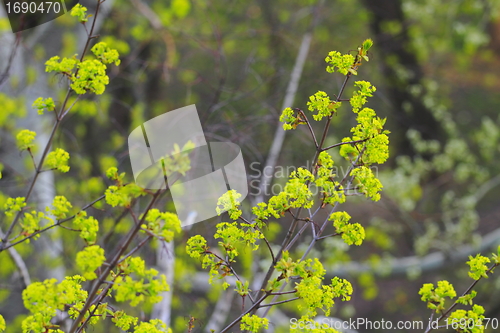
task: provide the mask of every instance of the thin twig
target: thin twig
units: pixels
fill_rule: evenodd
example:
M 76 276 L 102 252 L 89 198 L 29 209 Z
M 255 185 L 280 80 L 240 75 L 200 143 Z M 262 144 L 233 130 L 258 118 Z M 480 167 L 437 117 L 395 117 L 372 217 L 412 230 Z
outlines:
M 300 297 L 295 297 L 293 298 L 281 301 L 279 301 L 267 304 L 260 305 L 259 308 L 269 307 L 280 304 L 286 303 L 300 299 Z
M 272 257 L 272 262 L 276 261 L 275 260 L 275 256 L 270 244 L 266 237 L 263 237 L 264 240 L 269 250 Z
M 326 236 L 316 237 L 316 238 L 318 241 L 323 239 L 336 236 L 341 235 L 338 233 L 332 233 L 334 234 L 324 235 Z
M 278 295 L 278 296 L 280 295 L 293 294 L 297 292 L 297 290 L 290 290 L 292 291 L 280 292 L 270 292 L 269 295 Z
M 348 144 L 352 144 L 361 143 L 366 141 L 369 140 L 368 138 L 366 139 L 364 139 L 352 141 L 338 143 L 325 148 L 322 148 L 321 151 L 325 151 L 336 147 Z
M 306 123 L 313 139 L 315 146 L 318 151 L 319 147 L 319 146 L 313 129 L 306 115 L 303 110 L 299 109 L 300 108 L 295 108 L 301 115 L 304 118 L 301 118 L 302 121 L 303 119 Z
M 30 156 L 35 170 L 37 169 L 37 165 L 36 164 L 35 159 L 31 150 L 31 148 L 28 148 L 27 150 Z
M 432 312 L 430 317 L 429 320 L 427 328 L 427 330 L 429 330 L 435 314 L 436 312 L 435 308 Z
M 154 237 L 150 235 L 148 235 L 148 236 L 129 252 L 125 255 L 124 254 L 123 258 L 118 261 L 118 265 L 140 249 L 141 248 L 150 240 Z

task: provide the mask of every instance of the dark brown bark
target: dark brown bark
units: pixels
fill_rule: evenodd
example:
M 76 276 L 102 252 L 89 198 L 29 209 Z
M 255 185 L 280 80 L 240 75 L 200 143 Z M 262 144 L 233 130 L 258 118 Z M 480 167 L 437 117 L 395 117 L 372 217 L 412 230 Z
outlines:
M 500 18 L 496 18 L 489 22 L 488 27 L 489 37 L 490 35 L 490 41 L 489 46 L 496 54 L 500 53 Z

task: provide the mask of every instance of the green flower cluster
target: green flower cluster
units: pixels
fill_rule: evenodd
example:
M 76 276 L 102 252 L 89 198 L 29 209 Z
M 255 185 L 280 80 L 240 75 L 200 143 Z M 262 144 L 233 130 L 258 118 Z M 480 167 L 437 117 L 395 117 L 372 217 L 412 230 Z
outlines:
M 452 299 L 456 297 L 456 293 L 452 284 L 445 280 L 441 281 L 438 281 L 436 289 L 432 283 L 428 283 L 423 285 L 419 292 L 421 296 L 422 301 L 427 302 L 428 308 L 433 309 L 438 313 L 442 312 L 446 308 L 444 307 L 445 301 L 445 297 Z
M 80 237 L 89 245 L 95 244 L 97 236 L 97 233 L 99 229 L 99 222 L 92 216 L 87 218 L 87 214 L 85 211 L 81 211 L 74 217 L 73 224 L 75 228 L 80 230 Z
M 248 331 L 257 333 L 258 332 L 263 328 L 268 329 L 269 325 L 269 320 L 266 318 L 262 318 L 255 315 L 254 315 L 247 314 L 243 316 L 241 321 L 240 328 L 243 331 Z
M 49 153 L 46 158 L 45 162 L 48 166 L 51 169 L 60 171 L 64 173 L 68 172 L 70 168 L 68 165 L 68 161 L 70 157 L 68 152 L 60 148 L 57 148 L 56 150 Z
M 295 116 L 296 111 L 288 107 L 284 109 L 281 115 L 279 120 L 284 123 L 283 125 L 283 129 L 286 130 L 296 129 L 298 125 L 302 124 L 306 124 L 306 123 L 300 116 L 298 117 Z
M 33 211 L 30 213 L 25 213 L 22 221 L 20 224 L 23 230 L 20 235 L 27 237 L 30 236 L 39 231 L 42 227 L 40 223 L 43 219 L 49 222 L 50 225 L 54 223 L 53 219 L 48 216 L 42 212 Z M 41 236 L 38 234 L 34 236 L 31 238 L 35 240 Z M 29 243 L 30 239 L 27 239 L 26 242 Z
M 158 319 L 152 319 L 148 322 L 142 322 L 134 329 L 134 333 L 172 333 L 172 331 L 169 327 L 167 330 L 167 326 L 165 323 Z
M 99 42 L 93 46 L 91 50 L 97 58 L 100 61 L 105 64 L 109 64 L 113 63 L 117 66 L 119 66 L 121 62 L 119 58 L 119 54 L 117 50 L 109 48 L 106 43 L 102 42 Z
M 78 3 L 72 9 L 70 13 L 71 16 L 76 17 L 77 17 L 80 23 L 84 23 L 88 21 L 87 8 Z
M 110 206 L 114 207 L 118 206 L 125 207 L 130 207 L 131 202 L 133 199 L 146 194 L 145 190 L 135 184 L 129 184 L 122 186 L 116 186 L 112 185 L 108 187 L 105 192 L 105 200 Z
M 33 149 L 34 145 L 33 141 L 35 140 L 36 134 L 35 132 L 25 129 L 23 130 L 22 130 L 16 135 L 17 145 L 20 150 L 28 150 Z
M 50 322 L 56 316 L 57 310 L 63 310 L 67 307 L 80 308 L 86 300 L 88 293 L 82 288 L 81 283 L 86 280 L 78 275 L 67 277 L 57 285 L 57 279 L 50 279 L 43 282 L 36 282 L 29 285 L 22 293 L 23 301 L 25 307 L 31 314 L 22 321 L 22 329 L 23 333 L 40 332 L 63 333 L 63 331 L 58 329 L 58 326 Z
M 477 254 L 476 257 L 469 256 L 469 260 L 467 263 L 470 267 L 469 276 L 475 280 L 478 280 L 482 278 L 482 277 L 487 278 L 488 276 L 487 274 L 488 268 L 486 264 L 491 262 L 489 258 L 486 257 L 479 254 Z
M 42 115 L 45 111 L 54 111 L 55 109 L 55 104 L 52 98 L 48 98 L 44 99 L 40 97 L 33 102 L 32 106 L 33 108 L 38 110 L 38 114 Z
M 129 207 L 133 199 L 137 198 L 146 194 L 145 190 L 134 183 L 128 184 L 124 184 L 125 173 L 118 174 L 117 167 L 110 167 L 106 172 L 106 176 L 111 179 L 115 181 L 115 185 L 112 185 L 107 188 L 105 192 L 105 200 L 110 206 L 114 207 L 118 206 L 125 207 Z
M 95 93 L 97 95 L 101 95 L 105 90 L 106 84 L 107 86 L 109 82 L 109 78 L 106 74 L 106 65 L 100 61 L 95 59 L 85 60 L 82 62 L 78 63 L 77 68 L 78 68 L 77 75 L 73 75 L 71 79 L 72 79 L 71 87 L 76 93 L 80 95 L 84 94 L 88 91 Z
M 450 314 L 449 318 L 447 318 L 447 324 L 457 331 L 464 333 L 484 333 L 484 327 L 482 322 L 485 317 L 484 315 L 485 311 L 483 307 L 474 303 L 472 310 L 467 311 L 462 309 L 456 310 Z
M 78 268 L 82 271 L 84 277 L 88 280 L 92 280 L 98 277 L 94 271 L 103 264 L 106 259 L 104 253 L 104 249 L 97 245 L 92 245 L 85 248 L 81 251 L 77 253 L 76 260 L 76 264 Z
M 17 212 L 21 212 L 22 208 L 26 206 L 25 197 L 18 197 L 14 198 L 8 198 L 5 203 L 4 206 L 4 211 L 5 215 L 10 217 L 14 215 L 16 211 Z
M 354 92 L 353 96 L 349 100 L 352 107 L 352 111 L 356 114 L 367 101 L 367 97 L 373 97 L 373 92 L 376 92 L 376 87 L 372 86 L 370 82 L 364 81 L 357 81 L 353 84 L 360 89 L 358 91 Z
M 186 251 L 190 257 L 197 259 L 202 258 L 202 268 L 209 268 L 209 282 L 212 283 L 213 279 L 218 276 L 221 278 L 233 275 L 230 265 L 235 262 L 241 248 L 250 248 L 254 251 L 258 249 L 257 241 L 264 238 L 263 234 L 260 230 L 258 224 L 251 224 L 244 222 L 224 222 L 217 224 L 217 230 L 213 237 L 220 240 L 218 244 L 221 250 L 225 252 L 225 259 L 210 251 L 205 238 L 200 235 L 193 236 L 188 241 L 186 247 Z M 228 288 L 227 283 L 223 287 Z M 246 291 L 248 294 L 248 287 Z
M 237 220 L 241 216 L 242 212 L 239 208 L 240 204 L 240 200 L 237 200 L 242 196 L 234 190 L 230 190 L 218 199 L 216 210 L 217 214 L 220 215 L 226 211 L 229 213 L 231 220 Z
M 336 69 L 340 74 L 346 75 L 349 73 L 353 74 L 357 74 L 353 68 L 355 60 L 355 58 L 353 55 L 349 54 L 342 55 L 339 51 L 331 51 L 325 59 L 329 66 L 327 66 L 326 71 L 330 73 L 334 73 Z
M 319 191 L 322 195 L 322 202 L 325 204 L 335 205 L 337 203 L 344 203 L 346 199 L 343 186 L 337 181 L 332 180 L 337 176 L 333 172 L 334 162 L 331 156 L 328 152 L 324 151 L 319 154 L 318 159 L 317 166 L 318 164 L 316 179 L 314 182 L 321 190 Z
M 368 50 L 373 46 L 373 41 L 370 39 L 368 39 L 363 42 L 361 47 L 358 47 L 358 52 L 356 56 L 353 56 L 349 54 L 342 55 L 340 52 L 334 51 L 329 52 L 328 56 L 324 59 L 329 65 L 326 69 L 327 72 L 331 73 L 335 72 L 336 67 L 338 72 L 344 75 L 352 74 L 357 75 L 356 69 L 361 65 L 361 60 L 369 61 L 367 54 Z
M 231 223 L 225 222 L 217 224 L 217 230 L 213 238 L 222 240 L 217 243 L 225 250 L 229 261 L 235 261 L 235 258 L 239 255 L 238 250 L 238 245 L 243 245 L 246 247 L 250 247 L 254 250 L 258 250 L 257 240 L 264 238 L 263 234 L 253 225 L 246 223 L 241 223 L 235 222 Z
M 161 212 L 157 209 L 152 209 L 148 211 L 145 219 L 146 223 L 142 225 L 142 231 L 145 232 L 146 230 L 152 233 L 164 241 L 169 242 L 173 240 L 175 233 L 181 233 L 181 222 L 176 214 L 169 212 Z
M 138 321 L 138 318 L 128 315 L 123 311 L 116 311 L 113 315 L 112 321 L 116 326 L 122 330 L 126 331 L 130 329 L 131 327 L 136 325 Z
M 321 121 L 325 117 L 331 117 L 337 110 L 342 104 L 341 102 L 333 101 L 330 98 L 324 91 L 318 91 L 313 95 L 309 97 L 309 101 L 307 102 L 308 110 L 313 112 L 313 119 L 317 121 Z M 295 117 L 296 110 L 289 108 L 285 108 L 282 113 L 280 117 L 280 121 L 284 123 L 282 127 L 286 130 L 296 129 L 298 125 L 305 124 L 307 123 L 300 113 Z
M 359 182 L 358 189 L 361 193 L 364 193 L 367 198 L 371 198 L 374 201 L 379 201 L 381 196 L 379 192 L 381 191 L 383 186 L 378 178 L 376 178 L 372 170 L 365 166 L 361 166 L 352 170 L 351 175 Z
M 333 101 L 330 98 L 324 91 L 319 91 L 310 97 L 310 101 L 306 103 L 309 111 L 313 112 L 317 111 L 317 114 L 313 114 L 313 119 L 317 121 L 321 120 L 325 117 L 330 117 L 340 107 L 342 103 Z
M 61 59 L 58 55 L 51 58 L 45 63 L 46 67 L 46 72 L 57 72 L 63 74 L 69 78 L 71 82 L 71 87 L 77 94 L 81 95 L 90 92 L 94 93 L 98 95 L 102 94 L 109 82 L 109 78 L 106 73 L 107 65 L 113 63 L 116 65 L 120 65 L 119 55 L 117 51 L 109 48 L 105 43 L 100 42 L 91 49 L 97 59 L 86 59 L 80 62 L 76 57 L 76 55 L 71 58 L 65 58 Z
M 311 208 L 315 202 L 312 199 L 313 195 L 309 188 L 308 183 L 312 182 L 314 178 L 311 172 L 306 169 L 302 168 L 298 168 L 297 171 L 293 171 L 290 175 L 290 178 L 284 188 L 284 191 L 287 195 L 288 205 L 293 208 L 297 208 L 301 207 L 306 208 Z
M 56 196 L 53 201 L 52 206 L 52 210 L 50 207 L 46 207 L 46 211 L 53 215 L 57 220 L 61 220 L 67 218 L 72 207 L 72 204 L 63 196 Z
M 157 270 L 153 269 L 146 269 L 144 260 L 139 257 L 129 257 L 118 265 L 119 271 L 117 275 L 112 288 L 116 293 L 115 299 L 119 302 L 124 302 L 129 301 L 131 306 L 135 306 L 144 301 L 151 303 L 156 303 L 162 300 L 161 293 L 169 290 L 165 275 L 159 274 Z M 132 278 L 131 274 L 135 275 L 136 279 Z
M 292 172 L 289 179 L 284 188 L 283 192 L 271 197 L 267 203 L 259 203 L 254 207 L 252 209 L 252 213 L 256 216 L 255 221 L 261 228 L 264 220 L 267 220 L 271 215 L 277 219 L 283 216 L 286 211 L 291 208 L 299 208 L 297 207 L 310 208 L 314 205 L 313 195 L 309 188 L 308 184 L 315 179 L 311 172 L 303 168 L 298 168 L 297 171 Z
M 202 268 L 205 269 L 209 268 L 209 282 L 211 285 L 215 276 L 216 278 L 219 274 L 219 267 L 225 272 L 219 277 L 219 279 L 225 276 L 231 275 L 231 271 L 227 264 L 222 260 L 214 255 L 214 253 L 210 252 L 208 247 L 207 242 L 204 237 L 200 235 L 196 235 L 187 240 L 186 251 L 188 255 L 192 258 L 197 259 L 201 258 L 202 262 Z M 230 252 L 234 259 L 235 252 Z
M 358 125 L 350 129 L 354 136 L 344 138 L 341 142 L 360 141 L 364 141 L 364 146 L 363 161 L 366 165 L 370 165 L 374 163 L 382 164 L 389 158 L 389 151 L 388 147 L 389 141 L 387 134 L 391 133 L 387 130 L 383 130 L 386 120 L 378 117 L 373 109 L 365 108 L 358 112 L 357 119 Z M 340 150 L 340 154 L 347 159 L 358 156 L 360 152 L 358 144 L 356 146 L 344 144 Z
M 57 72 L 67 75 L 65 76 L 70 76 L 78 61 L 76 58 L 76 54 L 71 58 L 64 58 L 60 61 L 59 61 L 61 58 L 58 56 L 51 57 L 50 59 L 45 62 L 46 68 L 46 72 Z
M 337 233 L 341 235 L 346 244 L 350 245 L 354 244 L 360 246 L 365 238 L 365 231 L 362 225 L 358 223 L 351 224 L 349 221 L 352 217 L 346 212 L 335 212 L 330 215 L 329 220 L 332 221 Z
M 306 316 L 316 316 L 318 309 L 322 309 L 327 317 L 334 302 L 334 298 L 340 298 L 344 301 L 349 301 L 353 291 L 352 286 L 347 280 L 336 277 L 332 279 L 330 285 L 323 285 L 324 276 L 326 271 L 321 263 L 317 258 L 304 260 L 293 261 L 288 252 L 284 250 L 282 258 L 275 267 L 281 275 L 269 283 L 272 290 L 279 289 L 282 280 L 289 279 L 299 280 L 299 282 L 295 282 L 295 287 L 297 296 L 302 299 L 303 303 L 299 305 L 299 309 L 306 309 Z
M 208 248 L 207 243 L 204 237 L 200 235 L 196 235 L 188 239 L 186 246 L 186 251 L 189 256 L 195 259 L 197 259 L 203 256 L 208 250 Z

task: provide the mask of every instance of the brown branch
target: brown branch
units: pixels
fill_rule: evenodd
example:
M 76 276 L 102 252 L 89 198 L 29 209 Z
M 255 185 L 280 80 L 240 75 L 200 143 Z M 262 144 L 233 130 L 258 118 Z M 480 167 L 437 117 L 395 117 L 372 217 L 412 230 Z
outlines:
M 270 292 L 269 295 L 280 295 L 293 294 L 297 292 L 297 290 L 290 290 L 292 291 L 280 292 Z
M 261 305 L 260 304 L 259 308 L 269 307 L 280 304 L 286 303 L 300 299 L 300 297 L 295 297 L 293 298 L 281 301 L 279 301 L 267 304 Z
M 127 258 L 131 256 L 141 248 L 150 240 L 154 237 L 150 235 L 148 235 L 148 236 L 129 252 L 125 255 L 124 254 L 123 258 L 118 261 L 118 264 L 122 262 Z
M 361 143 L 366 141 L 369 140 L 368 138 L 366 139 L 364 139 L 352 141 L 338 143 L 325 148 L 322 148 L 321 151 L 325 151 L 336 147 L 348 144 L 352 144 Z
M 313 140 L 316 148 L 318 151 L 319 147 L 319 146 L 313 129 L 306 115 L 303 110 L 302 110 L 298 108 L 293 109 L 296 110 L 300 113 L 303 118 L 299 119 L 305 121 L 311 134 Z

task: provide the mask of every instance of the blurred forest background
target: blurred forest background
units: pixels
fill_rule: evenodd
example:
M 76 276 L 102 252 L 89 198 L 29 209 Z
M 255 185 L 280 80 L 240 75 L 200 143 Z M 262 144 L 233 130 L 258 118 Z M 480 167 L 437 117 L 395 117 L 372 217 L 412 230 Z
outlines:
M 367 105 L 387 120 L 386 128 L 390 130 L 390 161 L 376 170 L 384 186 L 381 201 L 348 200 L 345 210 L 367 229 L 367 240 L 361 247 L 349 248 L 339 239 L 327 239 L 313 251 L 326 266 L 328 276 L 340 275 L 352 281 L 355 290 L 352 301 L 337 303 L 331 313 L 333 317 L 396 320 L 427 320 L 430 312 L 417 294 L 422 284 L 448 278 L 460 293 L 470 285 L 466 262 L 469 255 L 489 254 L 500 244 L 500 144 L 500 4 L 498 0 L 272 0 L 243 1 L 179 0 L 106 0 L 98 21 L 99 39 L 120 51 L 121 65 L 110 69 L 110 85 L 103 96 L 90 96 L 78 102 L 59 130 L 55 142 L 71 153 L 71 171 L 64 175 L 45 173 L 36 188 L 36 201 L 42 208 L 52 201 L 53 196 L 62 192 L 82 207 L 98 197 L 106 187 L 105 170 L 114 164 L 131 179 L 126 140 L 130 131 L 147 120 L 168 111 L 195 103 L 208 141 L 230 140 L 242 148 L 249 177 L 250 194 L 244 202 L 244 214 L 250 216 L 250 206 L 266 198 L 286 180 L 288 167 L 308 165 L 315 151 L 306 127 L 287 133 L 281 145 L 279 117 L 284 106 L 305 109 L 308 97 L 321 89 L 333 96 L 341 86 L 343 77 L 326 73 L 324 59 L 329 51 L 353 52 L 366 37 L 374 40 L 369 62 L 360 67 L 356 79 L 370 81 L 378 89 Z M 60 77 L 44 73 L 44 62 L 53 55 L 68 56 L 81 52 L 86 36 L 84 28 L 68 15 L 18 34 L 12 34 L 2 8 L 0 22 L 0 162 L 3 166 L 0 190 L 4 195 L 23 195 L 32 172 L 30 160 L 15 149 L 15 128 L 27 128 L 38 131 L 40 143 L 52 127 L 51 118 L 41 118 L 31 106 L 35 98 L 52 96 L 57 102 L 64 97 L 65 84 Z M 185 242 L 191 236 L 199 233 L 212 240 L 214 226 L 224 215 L 184 230 L 182 236 L 175 240 L 175 261 L 153 247 L 140 252 L 151 266 L 163 268 L 172 283 L 166 319 L 175 332 L 185 332 L 190 321 L 194 326 L 193 332 L 209 332 L 209 328 L 219 329 L 238 312 L 235 298 L 219 286 L 210 287 L 200 265 L 185 254 Z M 33 280 L 64 276 L 74 269 L 72 246 L 76 238 L 56 231 L 18 249 L 25 260 Z M 22 319 L 22 278 L 7 253 L 0 253 L 0 311 L 15 328 Z M 500 279 L 497 275 L 479 284 L 477 302 L 487 309 L 485 317 L 500 318 Z M 333 144 L 348 135 L 356 117 L 344 106 L 335 118 L 327 142 Z M 289 318 L 297 316 L 295 302 L 271 311 L 269 332 L 288 332 Z M 100 217 L 102 235 L 127 232 L 127 223 L 97 207 L 91 213 Z M 243 268 L 246 276 L 263 274 L 267 263 L 249 251 Z M 274 222 L 275 244 L 280 244 L 287 227 Z M 265 165 L 275 187 L 263 187 L 261 173 Z M 293 72 L 299 80 L 295 94 L 289 90 Z M 94 1 L 79 1 L 92 12 Z M 5 112 L 7 103 L 16 105 L 16 112 Z M 339 173 L 348 164 L 338 156 Z M 116 236 L 110 236 L 102 246 L 116 242 Z M 130 310 L 149 313 L 151 309 Z M 304 252 L 300 246 L 293 251 Z

